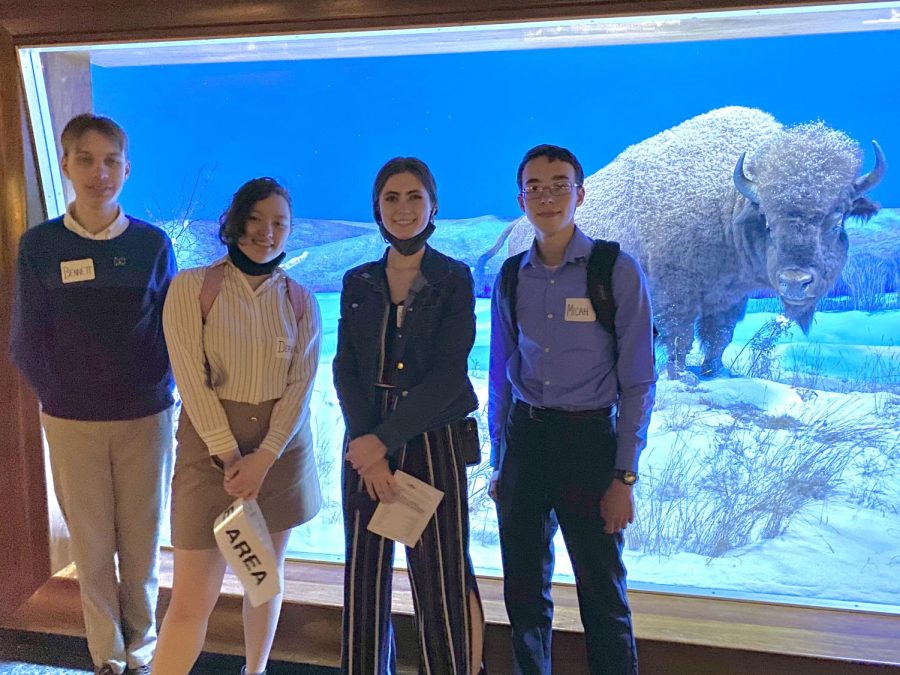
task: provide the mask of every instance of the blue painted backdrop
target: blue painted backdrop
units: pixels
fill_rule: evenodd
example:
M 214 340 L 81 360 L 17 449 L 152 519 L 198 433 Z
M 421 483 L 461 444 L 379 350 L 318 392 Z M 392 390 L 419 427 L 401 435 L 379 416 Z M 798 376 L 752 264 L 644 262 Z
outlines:
M 895 119 L 900 82 L 900 31 L 874 33 L 490 53 L 230 64 L 92 69 L 96 111 L 117 118 L 131 135 L 133 173 L 122 199 L 130 212 L 164 218 L 174 211 L 198 171 L 212 172 L 204 186 L 199 217 L 215 219 L 240 183 L 255 175 L 272 175 L 284 180 L 295 196 L 295 216 L 369 221 L 371 180 L 380 165 L 394 154 L 415 154 L 429 162 L 438 178 L 443 219 L 492 214 L 506 218 L 519 214 L 515 199 L 515 170 L 522 154 L 535 143 L 550 142 L 572 147 L 590 174 L 605 165 L 624 148 L 695 115 L 725 105 L 759 106 L 789 125 L 820 118 L 863 143 L 869 167 L 873 159 L 868 140 L 877 138 L 896 167 L 872 195 L 888 206 L 900 206 L 900 128 Z

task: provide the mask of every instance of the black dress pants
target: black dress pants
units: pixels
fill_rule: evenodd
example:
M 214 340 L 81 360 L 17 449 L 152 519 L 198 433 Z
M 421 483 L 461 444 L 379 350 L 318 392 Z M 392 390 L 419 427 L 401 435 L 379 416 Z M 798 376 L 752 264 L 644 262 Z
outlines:
M 606 415 L 574 416 L 561 412 L 527 408 L 522 403 L 512 406 L 506 429 L 506 449 L 500 469 L 498 495 L 498 515 L 504 575 L 505 602 L 511 624 L 515 673 L 519 675 L 551 675 L 551 647 L 553 604 L 550 593 L 554 562 L 553 537 L 560 526 L 573 566 L 586 641 L 589 668 L 592 675 L 637 675 L 637 659 L 631 614 L 626 595 L 626 571 L 622 560 L 623 536 L 606 534 L 599 503 L 611 480 L 616 449 L 614 419 Z

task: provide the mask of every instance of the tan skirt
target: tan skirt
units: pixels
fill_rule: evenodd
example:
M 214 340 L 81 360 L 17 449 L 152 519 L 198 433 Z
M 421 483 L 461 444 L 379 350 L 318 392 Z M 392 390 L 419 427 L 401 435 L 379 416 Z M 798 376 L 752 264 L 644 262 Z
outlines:
M 224 473 L 212 461 L 206 445 L 197 433 L 182 406 L 176 437 L 177 443 L 175 467 L 172 487 L 171 528 L 173 547 L 181 549 L 206 549 L 217 548 L 213 532 L 214 521 L 235 499 L 223 489 Z M 316 466 L 310 426 L 307 419 L 269 470 L 257 498 L 270 532 L 280 532 L 309 521 L 319 510 L 322 501 Z M 222 400 L 222 405 L 243 455 L 254 450 L 265 437 L 275 400 L 256 405 Z

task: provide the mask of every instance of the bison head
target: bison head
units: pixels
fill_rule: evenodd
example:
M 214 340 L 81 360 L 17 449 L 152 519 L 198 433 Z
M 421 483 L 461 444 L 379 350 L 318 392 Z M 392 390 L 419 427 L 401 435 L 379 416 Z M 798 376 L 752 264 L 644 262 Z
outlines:
M 735 187 L 748 201 L 737 222 L 754 253 L 756 273 L 764 277 L 782 301 L 786 315 L 808 332 L 818 300 L 829 290 L 840 274 L 847 259 L 848 239 L 843 225 L 848 216 L 871 217 L 880 208 L 863 195 L 878 184 L 886 171 L 886 162 L 880 146 L 873 140 L 876 162 L 872 171 L 859 177 L 862 154 L 858 144 L 843 133 L 815 123 L 784 130 L 759 148 L 752 159 L 752 180 L 744 173 L 745 154 L 739 158 L 733 174 Z

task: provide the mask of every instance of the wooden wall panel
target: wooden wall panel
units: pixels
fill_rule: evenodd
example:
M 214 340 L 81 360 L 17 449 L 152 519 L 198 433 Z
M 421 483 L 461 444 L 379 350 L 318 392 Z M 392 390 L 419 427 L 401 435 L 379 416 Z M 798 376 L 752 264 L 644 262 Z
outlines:
M 0 10 L 0 21 L 19 44 L 42 44 L 133 39 L 150 39 L 251 34 L 264 34 L 406 26 L 445 25 L 599 16 L 646 14 L 791 5 L 839 4 L 839 0 L 821 0 L 817 3 L 785 0 L 640 0 L 445 0 L 438 2 L 423 0 L 259 0 L 132 0 L 126 3 L 109 0 L 5 0 Z
M 0 419 L 0 566 L 0 613 L 10 612 L 31 595 L 49 576 L 47 501 L 37 402 L 7 357 L 18 238 L 27 226 L 26 153 L 33 160 L 29 137 L 24 133 L 25 110 L 12 37 L 0 28 L 0 400 L 3 406 Z
M 62 160 L 62 150 L 60 135 L 67 122 L 76 115 L 93 111 L 90 53 L 86 52 L 46 52 L 41 55 L 41 61 L 46 87 L 51 124 L 53 128 L 58 160 Z M 63 177 L 66 203 L 71 202 L 75 197 L 69 180 Z

